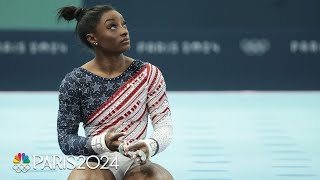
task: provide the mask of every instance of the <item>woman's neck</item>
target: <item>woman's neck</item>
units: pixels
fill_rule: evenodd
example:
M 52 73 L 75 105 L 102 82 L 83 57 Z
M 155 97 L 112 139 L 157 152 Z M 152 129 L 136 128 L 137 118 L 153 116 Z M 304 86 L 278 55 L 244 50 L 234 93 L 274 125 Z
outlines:
M 116 77 L 123 73 L 131 65 L 134 60 L 133 59 L 126 56 L 121 53 L 122 54 L 111 55 L 109 52 L 108 54 L 100 52 L 101 51 L 95 51 L 96 57 L 92 60 L 81 66 L 83 68 L 87 70 L 96 75 L 107 78 L 111 78 Z
M 127 68 L 129 61 L 127 57 L 122 54 L 119 55 L 109 56 L 102 55 L 96 54 L 96 57 L 93 59 L 93 63 L 95 67 L 98 70 L 102 72 L 104 72 L 110 75 L 120 73 L 127 69 Z

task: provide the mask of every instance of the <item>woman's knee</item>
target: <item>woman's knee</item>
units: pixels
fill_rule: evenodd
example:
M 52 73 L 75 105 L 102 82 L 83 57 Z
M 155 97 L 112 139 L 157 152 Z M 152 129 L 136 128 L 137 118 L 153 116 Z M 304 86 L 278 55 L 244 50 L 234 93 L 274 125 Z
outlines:
M 151 163 L 150 161 L 146 163 L 146 164 L 133 167 L 134 168 L 129 169 L 125 175 L 124 180 L 135 180 L 139 179 L 154 180 L 173 180 L 173 178 L 172 176 L 166 169 L 159 165 L 154 163 Z
M 84 169 L 79 169 L 75 168 L 70 174 L 68 178 L 68 180 L 106 180 L 115 180 L 115 179 L 111 171 L 109 170 L 103 170 L 99 168 L 100 166 L 96 169 L 92 169 L 88 168 L 85 164 Z M 97 163 L 91 162 L 89 162 L 89 166 L 92 167 L 96 167 L 97 165 Z

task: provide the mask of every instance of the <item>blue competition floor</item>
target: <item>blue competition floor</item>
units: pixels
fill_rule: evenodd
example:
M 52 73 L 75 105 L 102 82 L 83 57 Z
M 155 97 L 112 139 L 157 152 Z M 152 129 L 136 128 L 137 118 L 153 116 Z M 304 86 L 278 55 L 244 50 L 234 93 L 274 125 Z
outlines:
M 187 92 L 169 92 L 168 94 L 172 110 L 174 126 L 174 140 L 168 149 L 154 157 L 153 161 L 167 168 L 177 180 L 320 180 L 320 92 Z M 31 93 L 21 92 L 1 92 L 0 97 L 1 138 L 0 159 L 0 180 L 10 179 L 29 180 L 34 179 L 57 180 L 66 179 L 70 170 L 31 170 L 26 173 L 16 173 L 13 169 L 13 158 L 19 152 L 23 152 L 30 156 L 35 155 L 62 155 L 57 144 L 56 131 L 56 122 L 58 103 L 57 92 L 35 92 Z

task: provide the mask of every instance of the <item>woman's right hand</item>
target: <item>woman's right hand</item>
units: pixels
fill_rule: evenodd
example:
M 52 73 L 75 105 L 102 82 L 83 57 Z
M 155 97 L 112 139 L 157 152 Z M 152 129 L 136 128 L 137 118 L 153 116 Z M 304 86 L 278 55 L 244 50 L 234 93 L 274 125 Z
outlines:
M 110 128 L 107 133 L 105 139 L 106 143 L 106 147 L 107 146 L 109 150 L 113 151 L 117 151 L 119 146 L 122 142 L 119 138 L 126 135 L 126 133 L 124 132 L 117 132 L 117 130 L 120 126 L 121 125 L 119 122 L 118 124 Z

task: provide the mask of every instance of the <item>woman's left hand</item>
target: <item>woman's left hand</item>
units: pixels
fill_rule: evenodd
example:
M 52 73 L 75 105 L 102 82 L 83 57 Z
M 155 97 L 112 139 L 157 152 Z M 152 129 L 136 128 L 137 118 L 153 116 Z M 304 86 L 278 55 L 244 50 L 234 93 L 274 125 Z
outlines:
M 147 146 L 145 142 L 140 140 L 140 141 L 135 142 L 131 144 L 124 144 L 123 148 L 125 155 L 129 156 L 129 157 L 134 159 L 138 159 L 137 161 L 142 163 L 142 164 L 146 163 L 147 158 L 145 157 L 149 157 L 149 151 Z M 145 154 L 142 154 L 143 153 Z

